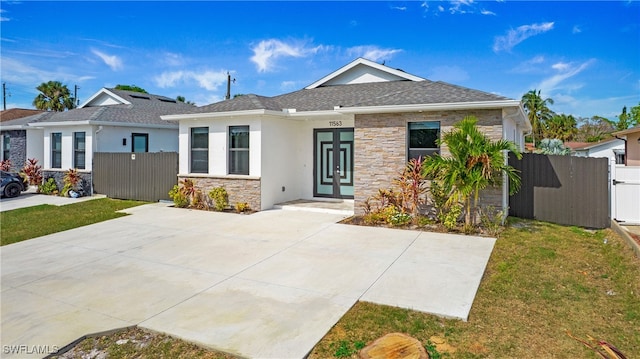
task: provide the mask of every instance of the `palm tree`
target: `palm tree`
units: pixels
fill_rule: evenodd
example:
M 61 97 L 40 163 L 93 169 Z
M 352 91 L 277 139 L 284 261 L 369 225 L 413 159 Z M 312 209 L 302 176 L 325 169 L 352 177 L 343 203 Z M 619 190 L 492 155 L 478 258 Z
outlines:
M 547 104 L 554 104 L 554 100 L 550 98 L 542 99 L 540 90 L 531 90 L 523 95 L 522 98 L 523 106 L 527 112 L 528 118 L 532 126 L 532 135 L 534 144 L 542 139 L 543 129 L 544 131 L 545 122 L 551 118 L 554 113 L 548 108 Z
M 36 89 L 40 92 L 33 101 L 33 105 L 38 109 L 52 111 L 63 111 L 66 109 L 74 109 L 74 101 L 67 86 L 58 81 L 50 81 L 40 84 Z
M 518 190 L 521 182 L 516 170 L 507 164 L 506 157 L 508 151 L 512 152 L 520 159 L 521 155 L 514 142 L 504 140 L 492 141 L 476 127 L 477 120 L 474 116 L 469 116 L 455 124 L 453 130 L 443 134 L 439 143 L 447 145 L 451 156 L 445 157 L 437 155 L 428 158 L 425 163 L 423 173 L 426 177 L 440 181 L 444 190 L 449 196 L 447 205 L 461 203 L 465 209 L 465 225 L 469 226 L 475 222 L 475 216 L 478 206 L 479 192 L 486 188 L 501 183 L 504 173 L 511 183 L 510 190 L 511 195 Z

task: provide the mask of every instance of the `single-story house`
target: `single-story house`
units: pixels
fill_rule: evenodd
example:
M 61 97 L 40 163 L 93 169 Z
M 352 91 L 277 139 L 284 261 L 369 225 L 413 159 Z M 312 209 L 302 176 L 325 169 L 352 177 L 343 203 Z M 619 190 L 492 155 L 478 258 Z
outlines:
M 19 171 L 24 165 L 28 158 L 43 158 L 43 130 L 29 127 L 29 123 L 35 121 L 34 115 L 42 114 L 44 111 L 38 110 L 14 108 L 6 110 L 0 112 L 0 147 L 2 150 L 0 161 L 8 160 L 11 162 L 13 171 Z
M 410 158 L 437 153 L 447 154 L 447 148 L 436 143 L 442 132 L 451 130 L 454 124 L 469 115 L 477 116 L 479 127 L 492 139 L 512 140 L 522 149 L 524 145 L 524 135 L 532 130 L 520 101 L 443 82 L 435 82 L 364 59 L 359 58 L 301 90 L 273 97 L 245 95 L 194 109 L 181 114 L 162 116 L 164 120 L 179 121 L 179 179 L 190 178 L 206 193 L 213 187 L 224 186 L 229 194 L 229 203 L 246 202 L 253 209 L 271 209 L 275 204 L 300 199 L 321 199 L 354 200 L 354 212 L 360 213 L 364 201 L 382 188 L 389 188 L 392 179 L 399 175 Z M 488 199 L 497 208 L 506 208 L 509 199 L 505 186 Z
M 161 115 L 180 113 L 191 110 L 194 106 L 164 96 L 106 88 L 102 88 L 77 108 L 61 112 L 46 112 L 24 118 L 28 130 L 36 129 L 41 131 L 41 156 L 35 156 L 42 166 L 44 178 L 54 177 L 60 187 L 65 173 L 70 168 L 77 169 L 84 181 L 84 193 L 91 193 L 92 187 L 91 173 L 94 152 L 176 152 L 178 148 L 178 125 L 174 122 L 160 120 Z
M 625 145 L 624 149 L 625 151 L 625 156 L 626 160 L 624 164 L 627 166 L 640 166 L 640 126 L 636 126 L 627 130 L 619 131 L 612 134 L 616 137 L 623 140 Z
M 609 139 L 597 142 L 565 142 L 563 146 L 570 148 L 572 152 L 572 155 L 580 157 L 605 158 L 609 158 L 609 161 L 615 160 L 615 164 L 624 164 L 625 158 L 625 144 L 624 140 L 614 138 Z

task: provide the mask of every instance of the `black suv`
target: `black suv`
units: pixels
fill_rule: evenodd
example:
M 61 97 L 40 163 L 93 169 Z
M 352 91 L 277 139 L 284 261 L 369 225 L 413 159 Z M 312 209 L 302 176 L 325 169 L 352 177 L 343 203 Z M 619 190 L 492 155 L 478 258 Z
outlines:
M 9 172 L 1 171 L 1 176 L 0 195 L 9 198 L 19 196 L 21 192 L 28 189 L 28 185 L 22 177 L 17 173 L 13 173 Z

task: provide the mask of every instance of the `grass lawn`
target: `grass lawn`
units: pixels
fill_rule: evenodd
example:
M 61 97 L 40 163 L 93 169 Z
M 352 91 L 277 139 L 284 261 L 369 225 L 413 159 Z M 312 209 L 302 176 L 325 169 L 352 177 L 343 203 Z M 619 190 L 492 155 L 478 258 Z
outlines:
M 102 198 L 62 206 L 44 205 L 16 209 L 10 211 L 0 212 L 0 245 L 6 245 L 41 236 L 116 218 L 127 215 L 116 211 L 144 204 L 147 202 Z
M 433 359 L 446 358 L 599 358 L 595 353 L 567 335 L 567 331 L 584 340 L 589 336 L 612 343 L 630 358 L 638 357 L 640 350 L 640 261 L 616 233 L 610 230 L 593 231 L 527 220 L 510 220 L 510 225 L 500 236 L 496 244 L 472 307 L 468 322 L 445 319 L 419 312 L 361 302 L 356 304 L 313 349 L 310 358 L 357 358 L 356 350 L 387 333 L 402 332 L 417 338 L 426 346 Z M 90 338 L 75 346 L 85 353 L 97 348 L 108 352 L 110 358 L 154 358 L 158 357 L 221 358 L 233 358 L 224 354 L 199 349 L 177 339 L 136 329 L 149 345 L 119 345 L 115 342 L 130 332 L 119 332 L 111 336 L 96 339 Z M 68 358 L 82 358 L 80 354 Z

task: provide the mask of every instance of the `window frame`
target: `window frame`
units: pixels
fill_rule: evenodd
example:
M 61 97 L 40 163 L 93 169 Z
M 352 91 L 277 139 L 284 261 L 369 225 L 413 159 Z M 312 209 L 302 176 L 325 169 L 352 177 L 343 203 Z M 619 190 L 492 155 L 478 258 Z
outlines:
M 132 133 L 131 136 L 131 152 L 134 153 L 145 153 L 149 152 L 149 134 L 147 133 Z M 136 137 L 140 137 L 145 138 L 145 147 L 144 151 L 135 151 L 135 141 Z
M 51 136 L 51 168 L 62 168 L 62 132 L 52 132 L 50 136 Z M 56 143 L 60 144 L 57 150 L 56 148 Z M 56 164 L 56 158 L 60 161 Z
M 190 127 L 190 133 L 189 154 L 190 158 L 189 161 L 190 167 L 189 169 L 190 173 L 209 173 L 209 127 Z M 197 134 L 201 135 L 206 134 L 206 147 L 194 147 L 194 135 L 198 135 Z M 204 158 L 207 160 L 194 160 L 194 153 L 205 153 Z M 205 162 L 204 168 L 200 169 L 199 166 L 193 165 L 197 162 Z M 205 132 L 201 133 L 196 133 L 199 129 L 201 132 L 204 128 Z
M 11 146 L 11 137 L 9 133 L 4 133 L 2 136 L 3 141 L 2 142 L 2 160 L 10 160 Z
M 417 159 L 419 157 L 425 158 L 431 156 L 435 154 L 440 154 L 441 148 L 437 142 L 440 141 L 442 128 L 441 121 L 413 121 L 407 122 L 407 128 L 406 151 L 406 156 L 407 162 L 413 158 Z M 434 142 L 435 147 L 411 147 L 412 138 L 411 133 L 412 130 L 420 130 L 418 129 L 412 129 L 412 124 L 437 124 L 437 128 L 425 128 L 426 130 L 430 130 L 435 129 L 437 133 Z M 412 156 L 412 152 L 419 152 L 418 156 Z
M 86 132 L 82 131 L 77 132 L 73 132 L 73 168 L 78 169 L 86 169 Z M 82 135 L 82 141 L 84 144 L 83 148 L 81 149 L 78 148 L 79 140 L 78 135 Z M 82 157 L 82 162 L 78 159 Z M 82 166 L 78 166 L 80 162 L 81 162 Z
M 229 126 L 228 131 L 228 174 L 233 175 L 250 175 L 250 126 L 246 125 L 241 126 Z M 235 147 L 235 144 L 241 141 L 234 141 L 233 134 L 234 136 L 234 130 L 240 130 L 247 135 L 246 147 Z M 234 163 L 239 162 L 238 160 L 240 155 L 246 156 L 246 168 L 235 168 Z

